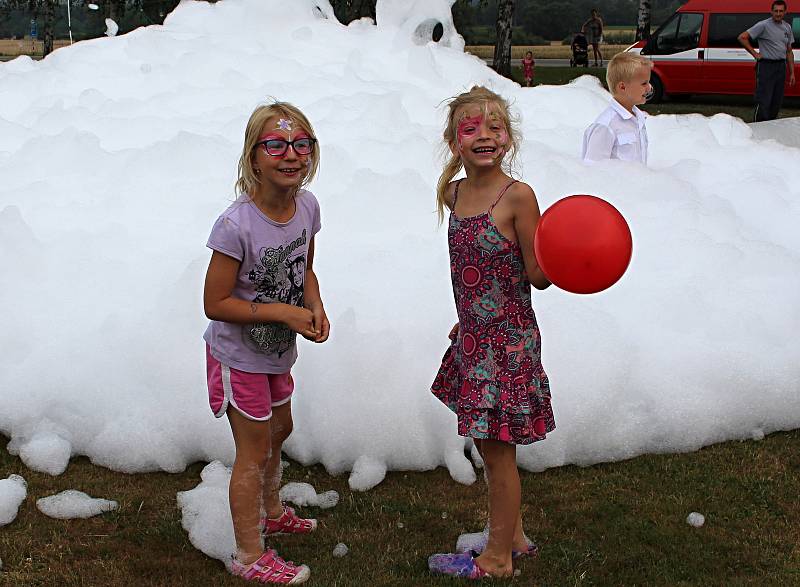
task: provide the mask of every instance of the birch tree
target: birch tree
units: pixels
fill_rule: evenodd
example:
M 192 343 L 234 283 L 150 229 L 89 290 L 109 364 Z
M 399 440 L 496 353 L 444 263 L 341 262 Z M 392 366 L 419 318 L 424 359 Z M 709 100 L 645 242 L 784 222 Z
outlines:
M 499 0 L 496 24 L 496 42 L 494 51 L 493 68 L 496 72 L 506 77 L 511 77 L 511 60 L 512 26 L 515 0 Z
M 647 40 L 650 38 L 651 28 L 651 0 L 639 0 L 639 6 L 637 23 L 636 38 L 637 41 L 642 40 Z
M 43 32 L 43 58 L 53 51 L 54 43 L 54 31 L 55 9 L 57 0 L 43 0 L 42 12 L 44 21 Z

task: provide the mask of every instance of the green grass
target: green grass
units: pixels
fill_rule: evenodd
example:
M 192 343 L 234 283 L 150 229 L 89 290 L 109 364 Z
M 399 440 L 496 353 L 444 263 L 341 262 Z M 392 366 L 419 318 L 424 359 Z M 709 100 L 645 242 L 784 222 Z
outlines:
M 724 113 L 741 118 L 746 122 L 752 122 L 754 109 L 752 96 L 695 95 L 690 97 L 680 97 L 676 99 L 668 99 L 662 103 L 646 105 L 642 108 L 652 115 L 663 114 L 684 114 L 697 113 L 709 116 L 720 113 Z M 558 85 L 567 83 L 573 79 L 585 74 L 592 75 L 598 78 L 605 88 L 605 69 L 590 67 L 586 68 L 580 67 L 575 68 L 565 67 L 536 67 L 534 80 L 536 84 Z M 800 98 L 785 98 L 779 116 L 783 118 L 800 116 Z M 512 71 L 512 78 L 520 84 L 524 84 L 524 79 L 521 67 L 514 67 Z
M 800 460 L 797 456 L 800 431 L 774 434 L 761 441 L 729 442 L 686 454 L 644 456 L 626 461 L 583 468 L 568 466 L 535 474 L 523 473 L 523 509 L 529 534 L 541 545 L 541 558 L 520 563 L 521 577 L 498 584 L 551 586 L 576 585 L 797 585 L 800 581 Z M 0 449 L 0 468 L 5 476 L 15 472 L 28 479 L 28 496 L 14 522 L 0 530 L 1 585 L 242 585 L 224 571 L 222 564 L 195 550 L 181 526 L 175 493 L 197 486 L 202 463 L 193 465 L 181 474 L 156 473 L 125 476 L 93 465 L 85 458 L 73 459 L 64 475 L 53 477 L 27 470 L 19 459 Z M 479 531 L 485 519 L 485 486 L 482 480 L 467 488 L 454 482 L 444 470 L 390 473 L 382 484 L 367 493 L 350 493 L 346 476 L 331 477 L 319 466 L 306 468 L 292 462 L 283 481 L 310 481 L 319 491 L 333 489 L 341 494 L 340 504 L 331 510 L 304 509 L 320 519 L 320 527 L 313 537 L 285 537 L 275 544 L 287 557 L 311 565 L 313 586 L 432 586 L 461 584 L 427 575 L 425 560 L 430 553 L 451 549 L 460 531 Z M 70 487 L 121 502 L 120 510 L 87 520 L 58 521 L 46 517 L 35 509 L 35 500 Z M 704 528 L 689 527 L 684 519 L 693 510 L 707 516 Z M 332 549 L 339 541 L 348 544 L 351 553 L 340 559 L 332 557 Z

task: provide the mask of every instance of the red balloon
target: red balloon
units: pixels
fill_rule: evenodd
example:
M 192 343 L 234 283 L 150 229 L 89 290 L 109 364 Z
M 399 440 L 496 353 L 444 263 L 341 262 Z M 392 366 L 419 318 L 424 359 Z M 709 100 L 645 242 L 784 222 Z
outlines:
M 585 294 L 603 291 L 618 281 L 628 267 L 632 254 L 632 237 L 627 222 L 615 207 L 603 199 L 589 195 L 572 195 L 557 201 L 542 214 L 534 235 L 534 250 L 538 264 L 548 279 L 555 285 L 569 292 Z

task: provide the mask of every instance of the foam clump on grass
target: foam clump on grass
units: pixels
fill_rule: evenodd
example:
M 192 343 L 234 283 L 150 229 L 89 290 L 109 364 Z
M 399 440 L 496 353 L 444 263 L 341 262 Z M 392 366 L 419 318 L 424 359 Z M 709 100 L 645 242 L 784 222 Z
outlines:
M 53 429 L 48 428 L 53 425 L 46 419 L 37 425 L 36 431 L 28 437 L 22 436 L 13 439 L 8 445 L 8 450 L 10 454 L 18 455 L 28 468 L 55 476 L 62 474 L 67 468 L 72 452 L 72 444 Z
M 177 493 L 177 504 L 182 513 L 182 526 L 188 532 L 191 543 L 198 549 L 210 557 L 220 560 L 229 566 L 231 557 L 235 553 L 236 548 L 228 497 L 228 490 L 230 479 L 230 470 L 222 462 L 214 461 L 205 466 L 201 473 L 201 482 L 193 489 Z
M 57 519 L 63 519 L 88 518 L 118 509 L 118 505 L 116 501 L 100 498 L 94 498 L 81 491 L 72 489 L 63 491 L 55 495 L 38 499 L 35 506 L 46 516 Z
M 456 549 L 459 552 L 468 552 L 473 550 L 480 551 L 482 550 L 488 539 L 488 525 L 482 532 L 472 533 L 463 533 L 457 538 Z
M 230 482 L 231 470 L 218 460 L 210 463 L 202 470 L 200 483 L 193 489 L 177 493 L 177 503 L 182 515 L 182 526 L 188 532 L 191 543 L 202 552 L 229 565 L 231 556 L 236 550 L 233 528 L 230 512 L 228 490 Z M 323 508 L 329 508 L 338 504 L 339 496 L 336 491 L 329 491 L 318 494 L 312 485 L 305 483 L 291 482 L 282 487 L 279 494 L 282 500 L 291 501 L 299 506 L 311 506 Z
M 24 478 L 15 474 L 13 474 L 5 479 L 0 480 L 0 526 L 6 525 L 12 522 L 17 516 L 19 507 L 25 499 L 27 495 L 27 483 Z
M 332 556 L 338 558 L 344 557 L 348 554 L 349 550 L 346 544 L 342 543 L 338 543 L 334 548 L 332 552 Z
M 332 508 L 338 504 L 339 498 L 338 492 L 331 490 L 318 494 L 314 487 L 308 483 L 298 482 L 289 482 L 280 489 L 279 494 L 281 501 L 286 502 L 291 502 L 300 507 L 307 506 L 318 507 L 324 509 Z
M 696 512 L 692 512 L 687 516 L 686 523 L 694 527 L 698 528 L 703 526 L 705 522 L 705 517 L 703 514 Z

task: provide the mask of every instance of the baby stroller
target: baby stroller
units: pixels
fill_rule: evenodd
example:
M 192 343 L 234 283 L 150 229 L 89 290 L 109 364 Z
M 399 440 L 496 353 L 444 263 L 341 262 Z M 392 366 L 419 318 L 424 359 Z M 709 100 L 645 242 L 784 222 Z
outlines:
M 578 32 L 573 39 L 571 45 L 572 53 L 572 57 L 570 60 L 570 67 L 576 67 L 580 65 L 587 67 L 589 62 L 588 57 L 588 43 L 586 37 L 583 32 Z

